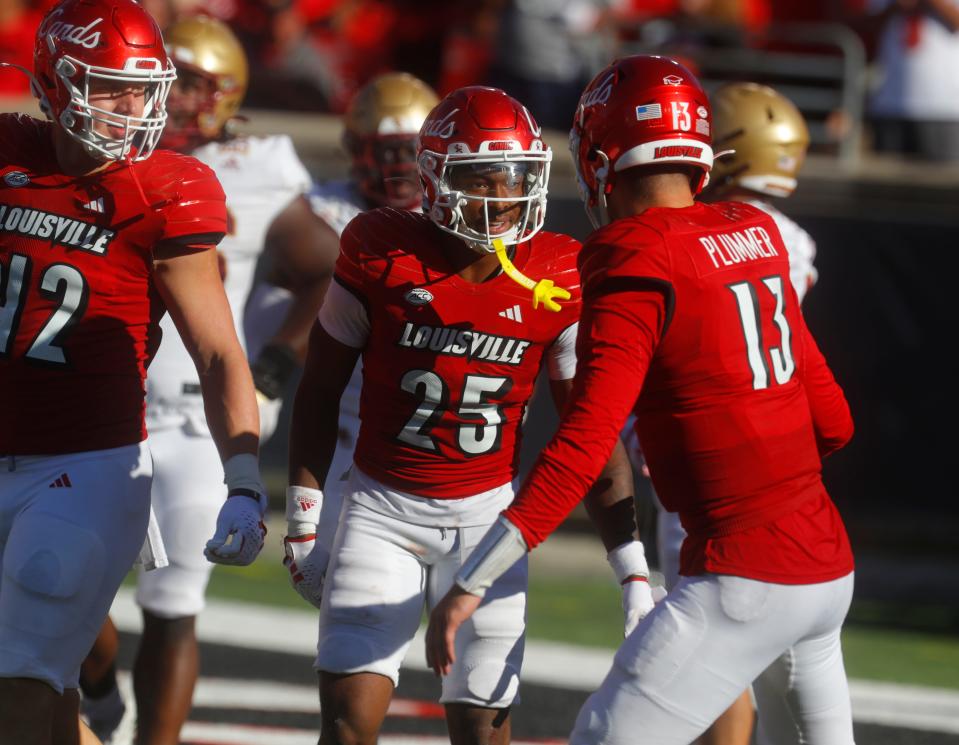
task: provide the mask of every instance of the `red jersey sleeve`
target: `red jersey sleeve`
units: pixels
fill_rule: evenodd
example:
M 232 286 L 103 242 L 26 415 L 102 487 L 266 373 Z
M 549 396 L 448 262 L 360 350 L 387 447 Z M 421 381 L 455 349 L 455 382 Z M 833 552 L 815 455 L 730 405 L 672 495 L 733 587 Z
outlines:
M 801 312 L 800 315 L 799 341 L 803 345 L 804 353 L 802 357 L 804 363 L 797 372 L 803 383 L 809 403 L 819 455 L 823 457 L 845 446 L 853 436 L 854 426 L 848 403 L 807 326 Z
M 666 260 L 658 235 L 652 231 L 613 238 L 625 242 L 619 247 L 601 240 L 588 242 L 580 255 L 584 302 L 577 344 L 578 363 L 573 388 L 557 434 L 543 451 L 515 500 L 504 515 L 519 528 L 530 550 L 544 540 L 563 520 L 588 491 L 607 462 L 624 423 L 640 392 L 650 360 L 669 319 L 670 291 L 661 270 Z
M 149 174 L 154 183 L 170 182 L 167 190 L 171 195 L 160 209 L 164 222 L 159 242 L 172 242 L 186 245 L 211 246 L 218 244 L 227 233 L 227 218 L 224 192 L 212 169 L 194 158 L 161 151 L 163 156 L 172 155 L 177 157 L 157 157 L 161 153 L 155 153 L 151 160 L 155 158 L 159 161 Z

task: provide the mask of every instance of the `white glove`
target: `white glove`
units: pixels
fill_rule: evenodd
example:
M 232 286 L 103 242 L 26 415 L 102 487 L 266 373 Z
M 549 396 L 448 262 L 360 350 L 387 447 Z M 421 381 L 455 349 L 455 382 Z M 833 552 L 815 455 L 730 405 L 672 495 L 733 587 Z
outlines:
M 326 572 L 330 557 L 329 551 L 323 546 L 315 541 L 315 534 L 298 537 L 288 536 L 284 538 L 285 557 L 283 563 L 289 570 L 291 584 L 298 594 L 315 607 L 320 609 Z
M 637 578 L 632 580 L 628 580 L 623 583 L 622 603 L 625 617 L 625 637 L 629 635 L 638 625 L 643 618 L 666 596 L 667 592 L 663 586 L 651 586 L 647 580 Z
M 214 537 L 207 542 L 204 553 L 208 560 L 215 563 L 245 566 L 252 563 L 262 548 L 266 531 L 263 520 L 268 504 L 265 489 L 260 478 L 257 456 L 246 453 L 233 456 L 224 463 L 225 481 L 228 487 L 228 496 L 218 515 Z
M 214 563 L 245 566 L 253 562 L 263 547 L 266 528 L 262 518 L 266 508 L 266 496 L 253 490 L 245 489 L 236 489 L 229 494 L 219 513 L 213 538 L 207 542 L 204 552 L 207 559 Z
M 288 533 L 284 540 L 285 555 L 283 561 L 289 572 L 292 587 L 302 597 L 317 608 L 321 605 L 323 586 L 330 555 L 329 550 L 316 542 L 316 533 L 323 502 L 323 493 L 319 490 L 291 484 L 286 491 L 286 514 Z
M 625 617 L 625 636 L 629 635 L 646 615 L 653 609 L 655 602 L 665 596 L 665 590 L 658 598 L 654 598 L 654 589 L 650 587 L 648 580 L 649 572 L 643 545 L 640 541 L 632 541 L 621 545 L 609 552 L 607 559 L 623 589 L 622 603 Z

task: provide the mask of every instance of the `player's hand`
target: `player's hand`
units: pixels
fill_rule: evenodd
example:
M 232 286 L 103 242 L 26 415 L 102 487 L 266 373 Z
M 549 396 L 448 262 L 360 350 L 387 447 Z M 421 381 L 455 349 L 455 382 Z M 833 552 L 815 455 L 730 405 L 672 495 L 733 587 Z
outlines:
M 219 512 L 214 535 L 207 543 L 204 552 L 207 559 L 214 563 L 245 566 L 251 564 L 256 558 L 263 546 L 266 529 L 263 519 L 266 507 L 266 495 L 250 489 L 235 489 L 229 495 Z
M 471 617 L 481 603 L 482 598 L 467 592 L 455 584 L 434 608 L 430 615 L 429 625 L 426 634 L 426 650 L 427 664 L 437 676 L 448 675 L 455 660 L 455 638 L 458 628 Z
M 653 609 L 654 605 L 666 596 L 666 589 L 660 586 L 652 587 L 646 579 L 637 578 L 626 580 L 623 584 L 622 602 L 625 619 L 625 636 L 629 636 L 645 616 Z
M 297 593 L 316 608 L 320 608 L 326 571 L 329 563 L 330 553 L 322 544 L 316 542 L 316 534 L 290 535 L 283 538 L 285 554 L 283 561 L 289 572 L 291 584 Z

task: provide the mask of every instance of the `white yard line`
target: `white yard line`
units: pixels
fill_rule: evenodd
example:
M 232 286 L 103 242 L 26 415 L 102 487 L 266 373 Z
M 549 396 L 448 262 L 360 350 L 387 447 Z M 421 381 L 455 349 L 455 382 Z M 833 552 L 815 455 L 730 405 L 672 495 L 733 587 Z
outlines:
M 202 641 L 311 656 L 315 654 L 318 614 L 309 610 L 282 609 L 240 602 L 210 599 L 197 624 L 198 636 Z M 853 679 L 850 683 L 854 719 L 859 722 L 959 734 L 959 691 Z M 523 680 L 575 690 L 591 691 L 597 687 L 607 672 L 612 658 L 612 651 L 528 639 L 523 670 Z M 140 631 L 140 613 L 133 600 L 133 591 L 122 587 L 110 613 L 119 628 L 128 631 Z M 426 670 L 422 628 L 413 643 L 404 665 L 408 669 Z M 316 690 L 284 685 L 296 691 L 296 700 L 305 702 L 308 695 L 315 706 Z M 254 687 L 249 695 L 261 697 L 254 704 L 260 708 L 268 707 L 265 696 Z M 389 741 L 388 745 L 403 745 L 400 739 Z M 196 740 L 210 739 L 197 734 Z M 197 695 L 205 689 L 202 682 Z M 270 684 L 274 691 L 279 684 Z

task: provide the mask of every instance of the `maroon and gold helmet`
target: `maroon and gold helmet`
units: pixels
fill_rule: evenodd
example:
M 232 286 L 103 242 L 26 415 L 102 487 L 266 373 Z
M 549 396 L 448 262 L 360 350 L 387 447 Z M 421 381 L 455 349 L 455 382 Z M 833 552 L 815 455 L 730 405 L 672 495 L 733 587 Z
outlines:
M 422 195 L 416 169 L 417 135 L 427 115 L 438 101 L 436 94 L 423 82 L 408 73 L 394 72 L 379 76 L 362 87 L 353 97 L 344 116 L 343 143 L 352 160 L 351 175 L 363 195 L 374 205 L 410 209 L 420 206 Z

